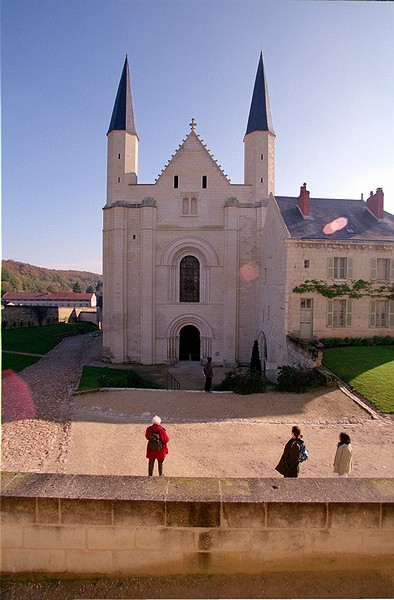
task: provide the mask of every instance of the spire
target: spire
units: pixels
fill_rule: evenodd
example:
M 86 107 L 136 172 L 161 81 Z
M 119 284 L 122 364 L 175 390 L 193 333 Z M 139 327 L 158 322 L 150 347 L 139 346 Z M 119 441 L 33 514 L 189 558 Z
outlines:
M 268 131 L 274 134 L 271 116 L 268 92 L 264 68 L 262 54 L 261 52 L 257 71 L 251 104 L 246 134 L 256 131 Z
M 109 129 L 107 134 L 114 130 L 122 130 L 138 136 L 135 125 L 133 105 L 131 91 L 130 78 L 127 54 L 126 56 L 122 73 L 120 80 Z

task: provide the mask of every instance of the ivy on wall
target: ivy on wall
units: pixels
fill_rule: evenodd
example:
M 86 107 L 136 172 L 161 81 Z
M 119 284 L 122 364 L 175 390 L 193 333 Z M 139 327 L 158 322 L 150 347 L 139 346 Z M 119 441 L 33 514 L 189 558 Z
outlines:
M 381 297 L 394 300 L 394 284 L 384 284 L 377 287 L 370 281 L 366 281 L 360 279 L 349 284 L 345 283 L 341 284 L 328 284 L 324 281 L 312 280 L 307 280 L 300 285 L 293 288 L 293 292 L 299 294 L 315 292 L 320 294 L 325 297 L 330 298 L 334 298 L 344 296 L 354 299 L 358 299 L 362 297 L 370 297 L 374 298 Z

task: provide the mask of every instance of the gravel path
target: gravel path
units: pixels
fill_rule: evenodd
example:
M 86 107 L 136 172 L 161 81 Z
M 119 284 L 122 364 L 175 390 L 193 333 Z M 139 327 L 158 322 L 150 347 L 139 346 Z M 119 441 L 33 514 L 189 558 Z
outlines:
M 351 435 L 355 458 L 353 477 L 392 477 L 393 471 L 392 420 L 388 417 L 375 419 L 348 396 L 336 388 L 326 388 L 299 395 L 274 392 L 245 396 L 221 392 L 208 394 L 200 391 L 203 384 L 201 366 L 195 363 L 175 367 L 171 370 L 184 385 L 194 387 L 197 391 L 133 390 L 104 391 L 90 394 L 72 395 L 78 384 L 83 364 L 100 364 L 101 335 L 94 333 L 65 339 L 42 359 L 19 374 L 3 378 L 3 412 L 2 447 L 2 469 L 8 471 L 135 475 L 146 475 L 145 443 L 145 428 L 155 413 L 160 415 L 170 436 L 169 453 L 165 463 L 165 473 L 170 476 L 245 477 L 279 476 L 274 469 L 294 423 L 300 424 L 311 454 L 310 460 L 302 466 L 301 477 L 327 477 L 332 475 L 332 460 L 339 432 L 344 429 Z M 214 381 L 220 382 L 225 370 L 216 368 Z
M 65 458 L 63 450 L 70 428 L 69 414 L 70 404 L 70 396 L 78 385 L 83 363 L 89 360 L 89 355 L 95 351 L 96 333 L 67 338 L 35 364 L 26 368 L 21 373 L 3 377 L 2 386 L 2 470 L 32 472 L 59 472 L 62 462 Z M 27 418 L 31 416 L 31 409 L 35 414 L 35 419 Z

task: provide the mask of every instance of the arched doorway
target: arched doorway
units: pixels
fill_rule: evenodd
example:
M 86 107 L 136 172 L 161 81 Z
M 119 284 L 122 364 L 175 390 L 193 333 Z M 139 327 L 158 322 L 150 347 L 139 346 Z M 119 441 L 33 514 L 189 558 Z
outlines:
M 179 341 L 179 361 L 200 361 L 200 332 L 198 328 L 192 325 L 186 325 L 180 330 Z

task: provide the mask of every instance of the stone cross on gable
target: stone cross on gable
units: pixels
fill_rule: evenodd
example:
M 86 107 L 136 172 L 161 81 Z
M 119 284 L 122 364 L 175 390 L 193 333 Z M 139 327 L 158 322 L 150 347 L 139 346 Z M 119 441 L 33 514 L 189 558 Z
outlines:
M 195 127 L 196 127 L 197 123 L 194 118 L 192 118 L 191 123 L 188 125 L 190 126 L 192 131 L 194 131 Z

